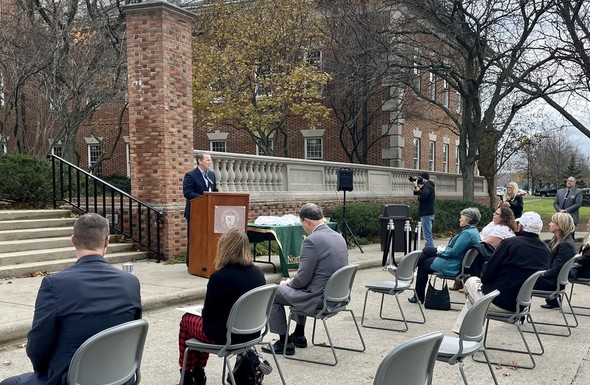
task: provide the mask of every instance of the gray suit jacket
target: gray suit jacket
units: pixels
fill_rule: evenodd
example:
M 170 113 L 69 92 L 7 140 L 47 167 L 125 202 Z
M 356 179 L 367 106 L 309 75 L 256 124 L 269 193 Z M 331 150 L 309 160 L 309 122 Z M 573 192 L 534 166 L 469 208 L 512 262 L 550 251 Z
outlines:
M 278 287 L 284 298 L 289 301 L 290 305 L 301 311 L 311 313 L 315 311 L 321 301 L 326 283 L 335 271 L 348 264 L 348 249 L 343 237 L 325 224 L 321 224 L 302 242 L 299 267 L 295 276 L 288 285 Z
M 575 187 L 571 191 L 564 205 L 563 204 L 563 209 L 572 216 L 575 224 L 577 225 L 579 222 L 579 208 L 581 207 L 583 200 L 583 195 L 581 190 Z M 554 207 L 556 211 L 561 211 L 567 188 L 563 188 L 558 190 L 554 202 Z

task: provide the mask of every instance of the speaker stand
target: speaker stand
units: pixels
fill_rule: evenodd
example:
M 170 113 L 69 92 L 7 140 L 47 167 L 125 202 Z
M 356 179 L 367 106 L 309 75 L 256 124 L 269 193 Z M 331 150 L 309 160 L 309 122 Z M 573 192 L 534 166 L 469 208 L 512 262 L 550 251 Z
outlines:
M 347 232 L 350 233 L 351 236 L 355 244 L 359 249 L 361 253 L 365 253 L 364 252 L 357 240 L 354 234 L 350 228 L 347 222 L 346 217 L 346 190 L 344 190 L 343 207 L 343 216 L 340 225 L 340 230 L 347 245 L 348 245 Z

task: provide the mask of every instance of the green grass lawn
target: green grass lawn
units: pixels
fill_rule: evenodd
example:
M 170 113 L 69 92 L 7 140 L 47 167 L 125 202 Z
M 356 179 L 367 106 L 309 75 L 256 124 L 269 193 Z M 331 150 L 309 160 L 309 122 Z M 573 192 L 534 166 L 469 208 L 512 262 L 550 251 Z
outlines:
M 524 211 L 534 211 L 540 214 L 546 226 L 555 212 L 554 206 L 553 208 L 554 197 L 553 197 L 524 196 Z M 584 207 L 584 206 L 580 208 L 579 217 L 580 215 L 580 223 L 578 226 L 578 230 L 580 229 L 579 226 L 583 226 L 585 230 L 585 226 L 587 222 L 590 217 L 590 207 Z

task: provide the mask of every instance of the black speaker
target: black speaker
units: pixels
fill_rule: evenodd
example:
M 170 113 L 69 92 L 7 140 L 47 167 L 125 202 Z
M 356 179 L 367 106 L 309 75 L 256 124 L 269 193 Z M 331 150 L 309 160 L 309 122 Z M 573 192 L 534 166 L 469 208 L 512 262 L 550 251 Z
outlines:
M 337 191 L 353 191 L 353 173 L 352 169 L 348 168 L 341 168 L 338 170 L 337 187 Z

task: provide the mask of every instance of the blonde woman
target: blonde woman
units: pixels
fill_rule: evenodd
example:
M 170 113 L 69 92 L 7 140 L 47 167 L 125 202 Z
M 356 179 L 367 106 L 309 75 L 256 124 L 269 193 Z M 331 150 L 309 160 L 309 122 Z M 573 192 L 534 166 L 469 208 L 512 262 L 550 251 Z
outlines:
M 246 234 L 243 229 L 232 228 L 222 235 L 219 241 L 215 264 L 217 270 L 209 278 L 202 316 L 193 315 L 188 313 L 184 314 L 180 323 L 179 340 L 179 365 L 182 366 L 187 340 L 193 338 L 209 343 L 222 344 L 226 343 L 226 323 L 233 304 L 245 293 L 266 283 L 264 275 L 261 269 L 253 265 L 253 260 L 250 253 L 250 245 Z M 184 382 L 179 385 L 205 385 L 206 379 L 204 369 L 208 359 L 209 353 L 190 351 L 187 360 Z M 255 337 L 251 335 L 244 335 L 240 339 L 236 338 L 236 342 L 247 341 Z
M 572 216 L 567 213 L 558 212 L 551 217 L 550 228 L 550 232 L 554 234 L 549 244 L 551 255 L 551 263 L 549 268 L 540 276 L 535 285 L 534 289 L 539 290 L 555 290 L 557 283 L 557 277 L 563 265 L 576 254 L 574 242 L 572 234 L 575 230 L 575 226 Z M 550 300 L 546 299 L 546 304 L 540 306 L 548 309 L 560 307 L 556 299 Z
M 523 200 L 522 196 L 518 192 L 519 188 L 516 182 L 511 182 L 507 185 L 507 189 L 502 198 L 500 205 L 501 206 L 510 208 L 513 212 L 515 218 L 519 218 L 522 214 L 523 210 Z

